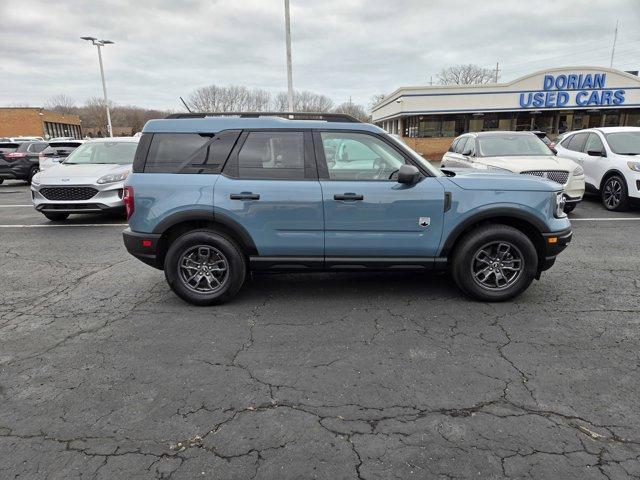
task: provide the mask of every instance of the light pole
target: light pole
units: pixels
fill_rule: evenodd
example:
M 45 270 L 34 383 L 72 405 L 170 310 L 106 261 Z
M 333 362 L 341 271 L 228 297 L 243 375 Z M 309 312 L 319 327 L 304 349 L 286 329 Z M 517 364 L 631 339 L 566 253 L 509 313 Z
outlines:
M 290 112 L 294 112 L 293 97 L 292 74 L 291 42 L 290 23 L 289 0 L 284 0 L 285 12 L 286 45 L 287 67 L 287 83 L 288 91 L 287 89 L 288 109 Z
M 81 39 L 92 42 L 93 45 L 97 46 L 101 76 L 103 91 L 105 105 L 107 116 L 107 124 L 109 136 L 113 138 L 113 133 L 110 114 L 108 102 L 107 92 L 104 71 L 101 53 L 101 49 L 104 45 L 113 44 L 114 42 L 107 40 L 99 40 L 94 37 L 90 37 L 81 37 Z

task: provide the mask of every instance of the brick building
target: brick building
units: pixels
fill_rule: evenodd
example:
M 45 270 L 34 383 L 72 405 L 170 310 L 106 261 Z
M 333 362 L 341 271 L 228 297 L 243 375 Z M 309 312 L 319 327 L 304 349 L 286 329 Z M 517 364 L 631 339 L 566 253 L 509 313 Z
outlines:
M 73 137 L 78 139 L 82 138 L 82 129 L 80 116 L 72 114 L 63 114 L 41 108 L 27 107 L 25 108 L 0 108 L 0 137 L 33 136 L 40 136 L 45 138 L 62 137 Z

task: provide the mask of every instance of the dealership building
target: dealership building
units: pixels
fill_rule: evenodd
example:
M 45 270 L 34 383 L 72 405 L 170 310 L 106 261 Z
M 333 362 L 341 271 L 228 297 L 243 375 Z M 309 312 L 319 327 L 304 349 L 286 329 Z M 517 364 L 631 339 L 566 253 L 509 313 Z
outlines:
M 401 135 L 409 145 L 426 157 L 438 160 L 447 149 L 454 137 L 466 132 L 501 130 L 543 130 L 552 138 L 566 131 L 605 126 L 640 126 L 640 78 L 635 74 L 603 67 L 566 67 L 539 71 L 509 82 L 477 85 L 458 85 L 401 87 L 383 99 L 372 111 L 372 121 L 389 132 Z
M 37 136 L 45 138 L 62 137 L 73 137 L 77 139 L 82 138 L 82 129 L 80 116 L 72 114 L 63 114 L 41 108 L 26 107 L 24 108 L 0 108 L 0 137 Z

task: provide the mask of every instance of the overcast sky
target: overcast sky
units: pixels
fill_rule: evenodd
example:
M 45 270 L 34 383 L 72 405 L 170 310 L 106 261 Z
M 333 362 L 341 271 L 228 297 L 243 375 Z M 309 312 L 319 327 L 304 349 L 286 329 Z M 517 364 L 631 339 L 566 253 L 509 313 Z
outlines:
M 117 42 L 103 50 L 109 98 L 119 104 L 180 110 L 179 95 L 186 96 L 196 88 L 212 84 L 257 87 L 276 92 L 286 89 L 283 0 L 216 1 L 212 0 L 47 0 L 0 0 L 0 105 L 41 106 L 53 95 L 66 94 L 79 103 L 101 94 L 96 48 L 78 38 L 82 36 L 95 36 Z M 502 82 L 547 67 L 578 65 L 608 66 L 616 18 L 621 20 L 613 67 L 627 70 L 640 68 L 640 0 L 611 0 L 587 3 L 581 0 L 498 1 L 410 0 L 291 0 L 294 88 L 326 94 L 337 103 L 350 100 L 365 104 L 373 94 L 390 92 L 401 86 L 425 84 L 443 68 L 453 64 L 473 63 L 492 68 L 500 62 Z

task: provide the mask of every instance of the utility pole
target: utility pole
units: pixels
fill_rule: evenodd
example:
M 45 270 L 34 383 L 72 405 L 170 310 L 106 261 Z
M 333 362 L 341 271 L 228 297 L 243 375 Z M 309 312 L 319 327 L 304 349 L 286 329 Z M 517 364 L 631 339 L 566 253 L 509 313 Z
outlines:
M 432 76 L 431 74 L 430 79 L 429 85 L 432 86 L 433 86 L 433 74 Z
M 498 83 L 499 73 L 500 69 L 499 68 L 499 64 L 497 61 L 495 71 L 495 83 Z
M 98 52 L 99 62 L 102 84 L 104 100 L 106 110 L 107 118 L 107 125 L 109 137 L 113 137 L 113 132 L 108 101 L 106 85 L 102 58 L 101 53 L 101 47 L 108 44 L 113 44 L 114 42 L 107 40 L 99 40 L 94 37 L 82 37 L 80 38 L 87 41 L 91 41 L 93 45 L 97 46 Z
M 611 54 L 610 63 L 610 67 L 612 67 L 613 63 L 614 56 L 616 43 L 617 39 L 619 22 L 619 19 L 617 19 L 614 33 L 614 37 Z
M 293 94 L 292 77 L 292 65 L 291 44 L 290 23 L 290 19 L 289 0 L 284 0 L 285 12 L 286 45 L 287 67 L 287 85 L 288 111 L 293 112 L 294 110 Z

